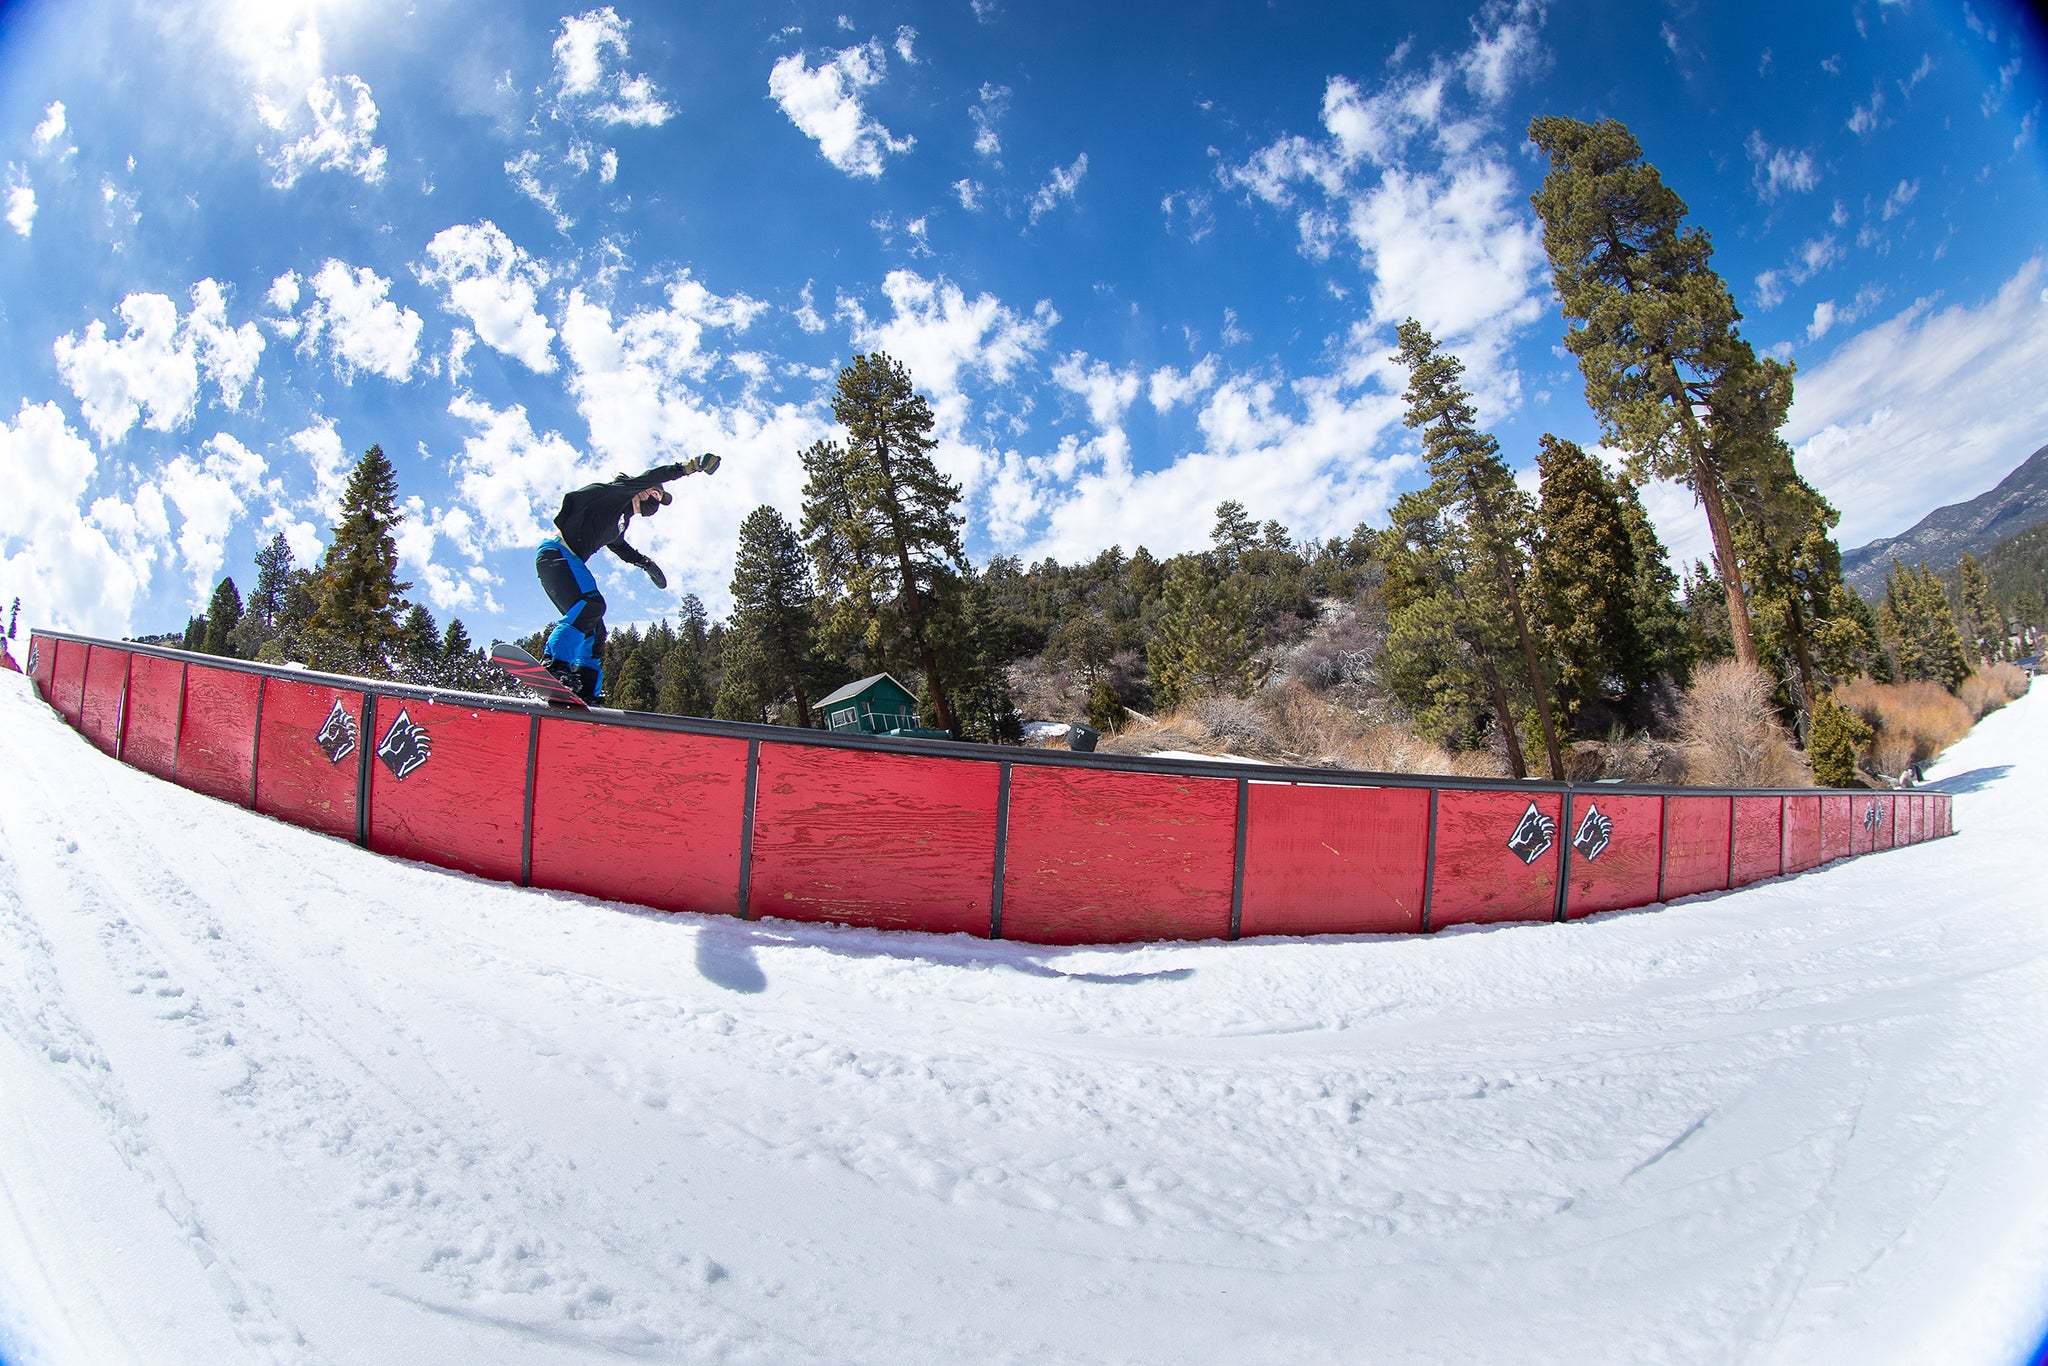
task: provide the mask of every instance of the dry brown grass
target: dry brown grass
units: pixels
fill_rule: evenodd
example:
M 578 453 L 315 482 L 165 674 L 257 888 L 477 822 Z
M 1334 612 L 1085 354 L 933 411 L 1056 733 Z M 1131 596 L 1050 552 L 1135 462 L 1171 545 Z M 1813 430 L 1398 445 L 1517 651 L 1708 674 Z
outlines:
M 1702 668 L 1679 702 L 1677 728 L 1685 754 L 1686 782 L 1698 786 L 1791 787 L 1812 785 L 1811 772 L 1772 710 L 1772 683 L 1760 670 L 1731 661 L 1721 661 Z
M 1104 737 L 1098 749 L 1110 753 L 1147 754 L 1170 750 L 1204 754 L 1228 754 L 1308 766 L 1334 766 L 1366 771 L 1467 776 L 1506 776 L 1500 760 L 1488 751 L 1454 752 L 1416 736 L 1405 724 L 1370 720 L 1295 682 L 1259 692 L 1249 699 L 1207 698 L 1151 723 L 1134 723 L 1117 735 Z
M 1970 706 L 1935 683 L 1923 681 L 1904 684 L 1879 684 L 1864 676 L 1835 688 L 1835 698 L 1877 731 L 1870 750 L 1870 763 L 1879 774 L 1896 777 L 1914 764 L 1927 762 L 1968 732 L 1974 722 Z
M 1957 697 L 1969 710 L 1973 716 L 1980 719 L 2026 693 L 2029 681 L 2024 672 L 2010 663 L 1997 663 L 1985 667 L 1965 679 L 1957 690 Z

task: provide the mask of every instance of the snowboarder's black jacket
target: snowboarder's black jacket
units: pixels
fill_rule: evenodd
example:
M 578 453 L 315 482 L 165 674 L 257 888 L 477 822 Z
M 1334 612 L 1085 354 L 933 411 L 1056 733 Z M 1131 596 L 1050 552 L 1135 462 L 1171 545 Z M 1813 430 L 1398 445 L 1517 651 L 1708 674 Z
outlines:
M 686 473 L 688 466 L 682 462 L 659 466 L 635 476 L 622 475 L 610 481 L 586 486 L 567 492 L 554 521 L 566 549 L 585 562 L 598 550 L 608 548 L 623 561 L 645 569 L 651 562 L 626 542 L 623 534 L 634 513 L 634 498 Z

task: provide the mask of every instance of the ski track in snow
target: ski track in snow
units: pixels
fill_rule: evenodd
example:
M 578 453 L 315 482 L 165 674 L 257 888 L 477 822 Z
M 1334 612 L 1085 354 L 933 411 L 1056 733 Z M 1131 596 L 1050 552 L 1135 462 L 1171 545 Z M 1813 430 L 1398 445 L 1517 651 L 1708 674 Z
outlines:
M 0 1356 L 11 1363 L 87 1361 L 1380 1362 L 2013 1362 L 2048 1319 L 2048 1191 L 2037 1140 L 2048 1118 L 2048 937 L 2035 854 L 2048 809 L 2048 705 L 2029 698 L 1987 719 L 1936 771 L 1956 777 L 1958 837 L 1655 911 L 1445 934 L 1072 950 L 644 911 L 401 864 L 180 790 L 99 756 L 10 674 L 0 684 L 0 1069 Z

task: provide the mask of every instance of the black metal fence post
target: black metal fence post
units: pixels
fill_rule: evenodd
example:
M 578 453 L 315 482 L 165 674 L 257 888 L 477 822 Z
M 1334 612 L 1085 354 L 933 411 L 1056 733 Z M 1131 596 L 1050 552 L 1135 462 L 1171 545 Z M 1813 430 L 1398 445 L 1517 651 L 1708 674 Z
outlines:
M 1006 874 L 1007 846 L 1012 770 L 1008 761 L 999 764 L 999 776 L 991 901 L 990 940 L 1000 939 Z
M 740 868 L 737 898 L 737 912 L 740 919 L 753 920 L 750 902 L 752 857 L 760 748 L 760 740 L 749 740 L 748 745 L 747 770 L 743 801 L 744 805 L 740 852 Z

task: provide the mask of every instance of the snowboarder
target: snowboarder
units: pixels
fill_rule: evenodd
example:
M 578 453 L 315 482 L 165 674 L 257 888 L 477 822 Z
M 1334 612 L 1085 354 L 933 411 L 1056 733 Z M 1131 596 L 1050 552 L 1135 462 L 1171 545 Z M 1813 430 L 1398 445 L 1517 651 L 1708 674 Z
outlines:
M 548 669 L 587 702 L 595 703 L 603 691 L 604 601 L 586 561 L 599 550 L 608 549 L 620 559 L 644 570 L 658 589 L 667 587 L 662 569 L 625 541 L 625 530 L 634 516 L 648 517 L 673 500 L 663 484 L 692 473 L 714 473 L 721 461 L 717 455 L 707 453 L 696 459 L 656 467 L 636 476 L 621 475 L 610 481 L 577 488 L 566 494 L 554 521 L 559 534 L 541 542 L 536 555 L 536 569 L 542 585 L 561 616 L 547 636 L 541 656 Z

